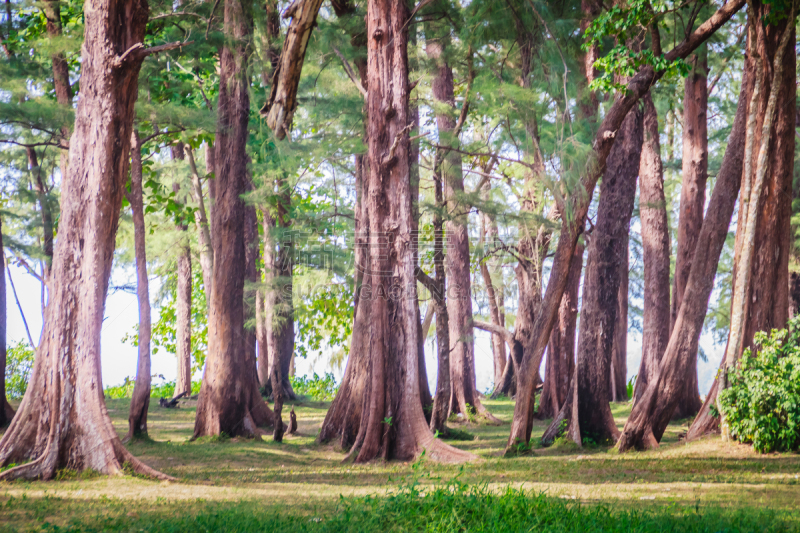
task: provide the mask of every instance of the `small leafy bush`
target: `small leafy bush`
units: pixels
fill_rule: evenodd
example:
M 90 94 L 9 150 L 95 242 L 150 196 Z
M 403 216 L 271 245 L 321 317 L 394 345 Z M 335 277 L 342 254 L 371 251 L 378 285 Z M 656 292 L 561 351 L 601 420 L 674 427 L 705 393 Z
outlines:
M 754 354 L 750 349 L 745 351 L 740 362 L 728 375 L 729 387 L 721 392 L 719 400 L 721 410 L 730 428 L 732 437 L 744 443 L 752 443 L 755 450 L 762 453 L 796 450 L 800 449 L 800 317 L 795 317 L 790 321 L 788 330 L 774 330 L 769 334 L 762 332 L 757 333 L 754 340 L 757 350 Z
M 290 376 L 290 380 L 293 389 L 296 394 L 308 397 L 316 401 L 329 401 L 333 400 L 337 393 L 339 387 L 332 373 L 326 373 L 321 377 L 315 372 L 312 377 L 301 376 L 301 377 Z
M 121 385 L 106 387 L 104 391 L 106 397 L 113 399 L 131 398 L 135 383 L 135 378 L 128 376 Z M 176 385 L 175 380 L 155 385 L 151 385 L 151 389 L 150 398 L 173 398 Z M 199 393 L 201 385 L 201 381 L 193 381 L 191 394 L 194 395 Z M 152 378 L 158 378 L 162 376 L 157 375 Z
M 8 347 L 5 372 L 6 392 L 7 397 L 11 399 L 21 399 L 25 394 L 33 365 L 35 352 L 33 348 L 26 342 L 21 341 Z

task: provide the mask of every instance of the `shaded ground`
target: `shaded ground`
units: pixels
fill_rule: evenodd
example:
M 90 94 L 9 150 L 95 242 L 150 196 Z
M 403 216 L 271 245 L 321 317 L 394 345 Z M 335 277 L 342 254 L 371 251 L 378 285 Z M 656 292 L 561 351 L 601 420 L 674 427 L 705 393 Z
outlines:
M 368 465 L 342 464 L 343 453 L 332 446 L 319 446 L 314 441 L 329 403 L 305 402 L 296 405 L 300 432 L 277 445 L 271 441 L 205 439 L 189 443 L 194 421 L 194 402 L 186 402 L 178 409 L 164 409 L 151 401 L 149 424 L 152 441 L 131 443 L 129 449 L 146 463 L 179 479 L 178 483 L 161 483 L 135 477 L 109 478 L 65 473 L 60 481 L 0 483 L 0 529 L 39 528 L 46 524 L 69 524 L 88 516 L 129 517 L 134 522 L 139 514 L 161 509 L 169 514 L 205 510 L 209 502 L 256 501 L 261 510 L 275 507 L 275 512 L 314 516 L 335 510 L 342 496 L 382 495 L 414 482 L 424 487 L 458 480 L 469 485 L 485 485 L 489 491 L 500 492 L 507 486 L 526 489 L 569 500 L 604 503 L 620 508 L 664 506 L 698 509 L 702 507 L 767 508 L 791 514 L 800 506 L 800 454 L 755 454 L 750 447 L 712 438 L 686 445 L 678 437 L 687 429 L 688 421 L 671 424 L 659 450 L 620 455 L 606 447 L 561 445 L 546 449 L 535 446 L 530 455 L 511 458 L 500 457 L 508 435 L 514 404 L 509 400 L 485 400 L 486 406 L 506 424 L 501 426 L 451 424 L 476 436 L 473 441 L 449 441 L 455 446 L 472 451 L 482 459 L 463 466 L 397 463 L 379 463 Z M 108 400 L 108 410 L 121 437 L 127 430 L 128 400 Z M 630 411 L 629 403 L 612 405 L 620 429 Z M 532 434 L 540 436 L 548 422 L 538 421 Z

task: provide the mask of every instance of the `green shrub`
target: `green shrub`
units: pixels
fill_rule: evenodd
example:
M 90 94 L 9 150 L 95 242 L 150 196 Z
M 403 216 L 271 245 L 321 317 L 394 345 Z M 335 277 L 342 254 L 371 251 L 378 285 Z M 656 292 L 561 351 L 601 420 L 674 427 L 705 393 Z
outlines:
M 729 387 L 721 392 L 719 400 L 721 410 L 730 428 L 732 437 L 742 442 L 753 444 L 754 449 L 762 453 L 796 450 L 800 449 L 800 316 L 790 321 L 788 330 L 774 330 L 769 334 L 758 332 L 755 337 L 756 354 L 749 349 L 745 351 L 740 362 L 728 375 Z
M 21 341 L 8 347 L 5 372 L 6 392 L 7 397 L 11 399 L 21 399 L 24 395 L 26 390 L 33 365 L 35 352 L 33 348 L 26 342 Z
M 106 397 L 113 399 L 128 398 L 132 396 L 133 390 L 135 383 L 135 378 L 130 376 L 125 378 L 124 382 L 119 385 L 106 387 L 104 391 Z M 173 398 L 176 384 L 175 380 L 155 385 L 151 385 L 151 389 L 150 398 Z M 192 395 L 198 394 L 201 386 L 201 381 L 192 381 Z M 162 377 L 157 375 L 152 378 Z
M 313 377 L 307 377 L 303 376 L 299 377 L 290 376 L 290 382 L 295 393 L 304 396 L 308 397 L 316 401 L 332 401 L 338 391 L 338 386 L 332 373 L 326 373 L 322 378 L 314 372 Z

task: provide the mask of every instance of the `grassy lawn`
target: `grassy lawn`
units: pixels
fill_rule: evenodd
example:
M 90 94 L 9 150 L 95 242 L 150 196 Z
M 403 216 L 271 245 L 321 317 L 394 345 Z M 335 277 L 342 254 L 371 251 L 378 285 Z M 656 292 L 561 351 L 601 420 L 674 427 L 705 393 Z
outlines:
M 463 466 L 439 465 L 427 462 L 356 465 L 342 463 L 343 453 L 332 446 L 320 446 L 314 441 L 329 404 L 305 401 L 296 405 L 300 432 L 277 445 L 270 440 L 203 440 L 190 442 L 195 412 L 194 402 L 186 402 L 178 409 L 164 409 L 152 401 L 149 416 L 151 441 L 131 443 L 129 449 L 148 464 L 179 479 L 177 483 L 159 482 L 133 477 L 111 478 L 65 473 L 59 481 L 0 483 L 0 530 L 168 531 L 263 530 L 266 526 L 294 531 L 369 531 L 414 529 L 415 517 L 427 516 L 419 529 L 435 531 L 503 530 L 513 518 L 511 530 L 649 530 L 705 531 L 798 530 L 800 515 L 800 454 L 757 455 L 750 447 L 713 438 L 685 445 L 680 439 L 689 421 L 672 423 L 659 450 L 620 455 L 604 446 L 559 445 L 546 449 L 535 447 L 529 456 L 502 458 L 514 406 L 510 400 L 485 401 L 490 411 L 507 423 L 501 426 L 453 424 L 476 437 L 471 441 L 450 441 L 455 446 L 474 452 L 481 460 Z M 120 436 L 126 433 L 128 400 L 108 400 L 108 409 Z M 620 429 L 630 411 L 629 404 L 616 404 L 612 407 Z M 538 439 L 548 422 L 540 420 L 532 432 Z M 437 525 L 435 521 L 451 515 L 459 519 Z M 490 526 L 489 516 L 507 508 Z

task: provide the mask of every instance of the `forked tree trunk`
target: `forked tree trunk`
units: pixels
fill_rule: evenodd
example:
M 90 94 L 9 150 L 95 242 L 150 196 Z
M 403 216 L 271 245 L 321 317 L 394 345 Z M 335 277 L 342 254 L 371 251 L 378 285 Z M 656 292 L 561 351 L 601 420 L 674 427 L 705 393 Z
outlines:
M 634 400 L 638 401 L 646 388 L 655 378 L 659 363 L 669 342 L 670 320 L 670 259 L 671 253 L 662 164 L 660 150 L 657 112 L 649 93 L 643 97 L 644 109 L 644 140 L 640 165 L 640 211 L 644 269 L 644 289 L 642 349 L 642 357 L 634 389 Z
M 614 336 L 613 340 L 609 382 L 609 399 L 613 402 L 627 401 L 627 338 L 628 328 L 629 248 L 629 240 L 626 233 L 621 249 L 619 267 L 619 286 L 617 304 L 617 317 L 614 327 Z
M 125 440 L 148 436 L 147 417 L 151 388 L 151 357 L 150 352 L 151 330 L 151 310 L 149 298 L 149 287 L 145 240 L 146 231 L 144 217 L 142 178 L 142 166 L 141 143 L 138 131 L 134 130 L 131 137 L 131 188 L 127 198 L 131 206 L 134 229 L 134 243 L 137 278 L 137 295 L 139 316 L 138 335 L 138 358 L 136 379 L 130 405 L 128 433 Z
M 345 379 L 327 416 L 320 436 L 321 440 L 352 431 L 348 413 L 336 404 L 358 402 L 363 406 L 358 422 L 358 430 L 351 453 L 359 463 L 381 458 L 412 459 L 425 450 L 430 458 L 439 461 L 464 461 L 475 457 L 433 438 L 425 419 L 419 394 L 416 286 L 412 249 L 408 242 L 411 237 L 412 221 L 408 159 L 409 141 L 409 124 L 407 34 L 408 9 L 405 2 L 394 0 L 369 0 L 367 19 L 368 55 L 368 149 L 369 169 L 364 178 L 364 204 L 371 237 L 366 253 L 368 269 L 364 274 Z M 364 368 L 364 379 L 358 383 L 348 382 L 353 364 Z M 354 385 L 361 389 L 356 397 Z
M 224 434 L 231 436 L 254 436 L 259 423 L 270 423 L 271 412 L 260 398 L 256 378 L 245 351 L 244 311 L 245 246 L 244 241 L 244 204 L 241 198 L 247 187 L 247 145 L 249 110 L 249 83 L 246 69 L 251 31 L 248 5 L 238 0 L 224 0 L 224 25 L 227 43 L 222 49 L 220 64 L 220 87 L 215 162 L 215 202 L 212 217 L 214 264 L 208 332 L 209 351 L 197 408 L 194 437 Z M 258 420 L 263 413 L 265 420 Z
M 191 316 L 192 294 L 192 270 L 191 251 L 188 240 L 188 229 L 186 225 L 181 224 L 177 227 L 179 234 L 177 265 L 176 312 L 176 342 L 177 376 L 174 394 L 191 394 L 191 346 L 192 324 Z M 184 144 L 180 142 L 170 147 L 173 161 L 182 161 L 185 157 Z M 176 181 L 173 185 L 173 191 L 177 194 L 180 190 L 180 184 Z
M 59 468 L 89 469 L 105 474 L 122 474 L 123 463 L 129 463 L 136 472 L 162 478 L 168 477 L 149 468 L 124 449 L 116 433 L 104 404 L 100 359 L 100 334 L 122 198 L 128 173 L 130 144 L 140 66 L 148 51 L 141 48 L 148 16 L 148 7 L 145 1 L 89 0 L 85 5 L 85 35 L 81 79 L 82 97 L 77 105 L 74 132 L 70 141 L 70 159 L 63 185 L 58 239 L 55 248 L 52 273 L 50 303 L 46 308 L 42 340 L 37 352 L 26 395 L 14 420 L 0 442 L 0 465 L 20 464 L 0 474 L 0 479 L 35 478 L 51 479 Z
M 748 103 L 753 86 L 752 82 L 753 74 L 750 62 L 746 61 L 737 110 L 728 144 L 696 246 L 689 277 L 679 313 L 657 373 L 635 404 L 618 442 L 618 449 L 623 452 L 633 448 L 641 449 L 656 446 L 672 416 L 678 399 L 678 393 L 684 378 L 683 370 L 689 359 L 696 356 L 709 299 L 712 290 L 722 248 L 725 240 L 741 182 L 744 153 L 745 127 Z
M 6 336 L 7 326 L 6 303 L 5 261 L 3 241 L 2 240 L 2 220 L 0 217 L 0 268 L 2 268 L 2 275 L 0 275 L 0 427 L 4 427 L 10 423 L 14 415 L 14 411 L 7 399 L 6 390 L 5 374 L 7 361 L 7 351 Z
M 682 302 L 698 237 L 703 221 L 708 164 L 707 112 L 708 106 L 707 73 L 707 46 L 702 46 L 695 55 L 693 69 L 684 81 L 682 181 L 673 295 L 671 311 L 671 324 L 674 325 Z M 693 357 L 683 370 L 684 376 L 675 415 L 677 419 L 695 415 L 700 407 L 699 393 L 697 377 L 697 360 Z
M 635 104 L 663 74 L 644 66 L 629 82 L 626 90 L 608 110 L 594 139 L 593 149 L 576 190 L 567 198 L 572 216 L 562 217 L 561 232 L 555 253 L 547 289 L 529 336 L 531 340 L 525 348 L 519 370 L 520 375 L 513 422 L 506 449 L 508 453 L 514 453 L 520 444 L 525 445 L 529 442 L 534 412 L 533 400 L 535 380 L 556 316 L 558 307 L 565 288 L 570 264 L 579 235 L 585 221 L 594 188 L 605 167 L 606 160 L 614 142 L 615 133 Z M 686 57 L 728 20 L 744 5 L 745 0 L 731 0 L 716 12 L 694 32 L 664 56 L 668 61 Z
M 447 307 L 449 328 L 450 350 L 451 412 L 468 416 L 475 414 L 483 416 L 494 422 L 499 421 L 483 407 L 476 385 L 472 315 L 469 242 L 467 224 L 468 205 L 464 204 L 462 198 L 464 189 L 461 154 L 455 151 L 440 148 L 437 158 L 440 174 L 444 184 L 444 194 L 448 216 L 445 222 L 446 233 Z M 454 83 L 452 68 L 446 57 L 450 28 L 429 24 L 426 28 L 426 53 L 435 65 L 436 74 L 432 82 L 433 97 L 440 106 L 435 111 L 440 143 L 447 146 L 454 146 L 458 144 L 455 120 L 452 113 L 443 110 L 448 107 L 455 111 Z
M 578 300 L 581 275 L 583 267 L 584 244 L 579 242 L 575 250 L 568 277 L 567 286 L 559 307 L 557 321 L 551 333 L 546 364 L 545 378 L 537 416 L 542 419 L 555 418 L 569 398 L 568 393 L 574 372 L 575 366 L 575 350 L 578 309 Z

